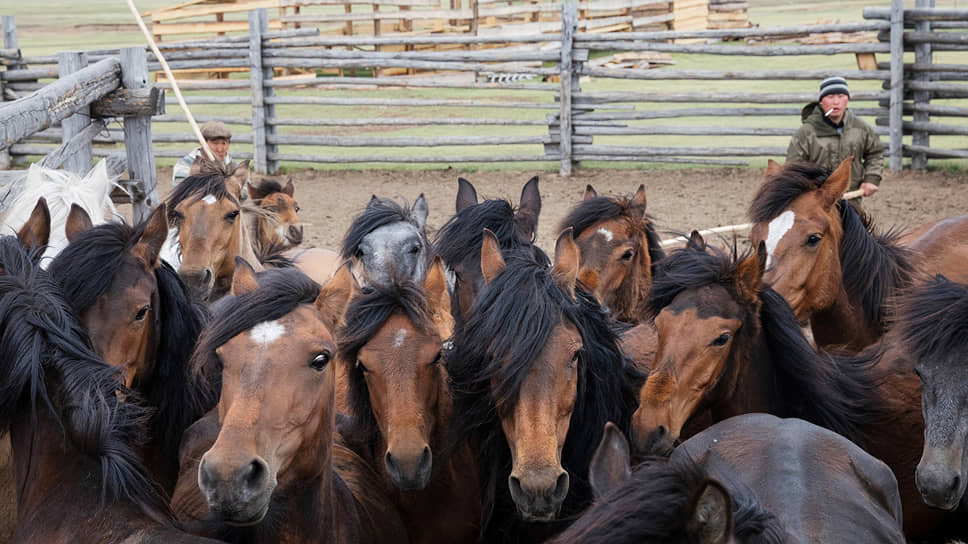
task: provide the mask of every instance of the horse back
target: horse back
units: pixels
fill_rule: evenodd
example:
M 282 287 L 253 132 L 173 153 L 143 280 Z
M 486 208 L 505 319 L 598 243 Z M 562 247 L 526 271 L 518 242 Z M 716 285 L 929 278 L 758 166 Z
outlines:
M 899 243 L 909 248 L 913 252 L 919 269 L 931 275 L 942 274 L 953 281 L 968 282 L 968 214 L 946 218 L 924 224 L 906 233 L 900 238 Z

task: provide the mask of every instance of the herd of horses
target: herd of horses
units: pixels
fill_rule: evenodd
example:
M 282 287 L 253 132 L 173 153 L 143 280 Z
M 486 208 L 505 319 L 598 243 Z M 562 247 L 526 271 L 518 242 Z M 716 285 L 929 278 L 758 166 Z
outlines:
M 374 196 L 349 227 L 340 252 L 305 247 L 292 181 L 250 183 L 247 162 L 231 171 L 201 161 L 143 223 L 103 222 L 104 207 L 73 204 L 62 214 L 25 190 L 27 214 L 0 239 L 0 488 L 0 538 L 14 542 L 553 542 L 557 543 L 902 542 L 968 538 L 968 454 L 968 216 L 948 218 L 904 232 L 879 233 L 862 210 L 841 199 L 850 179 L 850 158 L 832 173 L 812 165 L 772 163 L 749 209 L 751 250 L 707 240 L 694 231 L 682 248 L 664 251 L 642 187 L 628 197 L 601 196 L 591 187 L 560 223 L 553 252 L 535 245 L 541 202 L 537 177 L 524 184 L 517 206 L 504 199 L 481 200 L 470 181 L 458 180 L 455 214 L 430 235 L 423 194 L 410 205 Z M 60 234 L 69 242 L 56 256 L 42 256 Z

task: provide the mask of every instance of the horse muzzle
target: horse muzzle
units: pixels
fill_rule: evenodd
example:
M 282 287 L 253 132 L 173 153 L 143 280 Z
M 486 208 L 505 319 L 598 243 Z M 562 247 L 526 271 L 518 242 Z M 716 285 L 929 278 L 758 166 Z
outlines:
M 199 465 L 198 480 L 199 488 L 203 493 L 211 511 L 221 520 L 231 525 L 244 526 L 260 523 L 268 512 L 271 496 L 276 484 L 275 479 L 270 476 L 268 466 L 265 461 L 257 457 L 243 463 L 220 462 L 206 454 Z
M 961 458 L 960 451 L 954 452 L 955 448 L 940 449 L 926 446 L 916 471 L 915 480 L 924 502 L 931 507 L 946 510 L 954 510 L 960 503 L 966 487 L 966 483 L 961 471 Z
M 569 474 L 560 467 L 556 470 L 548 469 L 532 471 L 528 474 L 523 474 L 519 477 L 512 473 L 509 477 L 509 485 L 510 493 L 523 519 L 531 521 L 549 521 L 555 519 L 568 492 L 569 486 Z

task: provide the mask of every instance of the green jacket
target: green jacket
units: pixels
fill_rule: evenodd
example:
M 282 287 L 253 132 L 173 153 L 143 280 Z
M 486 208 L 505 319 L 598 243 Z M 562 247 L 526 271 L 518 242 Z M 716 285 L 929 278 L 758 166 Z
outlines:
M 816 163 L 832 171 L 845 159 L 852 155 L 850 190 L 856 189 L 863 182 L 879 185 L 883 168 L 883 158 L 884 148 L 873 129 L 848 109 L 843 120 L 843 134 L 838 133 L 837 129 L 827 122 L 818 103 L 813 101 L 802 109 L 802 124 L 793 137 L 787 150 L 786 161 L 803 161 Z

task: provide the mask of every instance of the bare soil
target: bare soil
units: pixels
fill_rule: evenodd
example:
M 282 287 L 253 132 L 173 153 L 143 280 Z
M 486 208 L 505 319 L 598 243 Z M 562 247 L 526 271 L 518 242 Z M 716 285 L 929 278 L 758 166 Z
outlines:
M 457 178 L 464 177 L 474 184 L 482 198 L 503 197 L 517 203 L 522 185 L 532 176 L 539 175 L 543 205 L 539 226 L 539 245 L 551 250 L 557 224 L 572 206 L 581 199 L 586 184 L 592 184 L 600 194 L 628 194 L 644 183 L 648 198 L 648 210 L 665 238 L 673 233 L 746 222 L 745 210 L 764 175 L 763 169 L 719 168 L 651 171 L 580 169 L 569 179 L 550 172 L 522 171 L 463 173 L 451 169 L 419 171 L 393 170 L 348 171 L 299 170 L 276 178 L 283 181 L 291 175 L 296 188 L 295 196 L 301 207 L 300 215 L 306 223 L 304 245 L 337 249 L 344 233 L 355 215 L 361 212 L 372 195 L 406 199 L 411 202 L 423 192 L 430 204 L 429 226 L 440 227 L 454 212 Z M 968 213 L 968 175 L 957 175 L 944 172 L 904 172 L 894 175 L 887 173 L 878 194 L 865 200 L 864 206 L 883 230 L 892 226 L 907 228 L 942 217 Z M 164 198 L 170 191 L 171 167 L 163 167 L 158 172 L 160 194 Z

